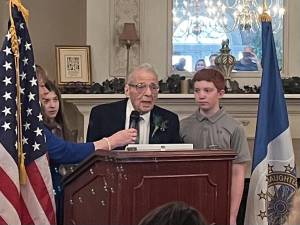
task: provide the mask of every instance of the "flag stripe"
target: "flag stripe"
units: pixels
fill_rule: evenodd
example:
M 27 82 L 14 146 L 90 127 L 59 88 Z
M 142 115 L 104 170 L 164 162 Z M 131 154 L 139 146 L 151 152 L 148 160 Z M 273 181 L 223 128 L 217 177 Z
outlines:
M 7 223 L 10 224 L 21 224 L 19 215 L 22 216 L 22 224 L 34 224 L 22 199 L 20 195 L 19 188 L 19 178 L 17 173 L 18 169 L 15 163 L 7 152 L 4 148 L 0 142 L 0 152 L 1 150 L 0 158 L 1 156 L 0 163 L 1 167 L 0 168 L 0 181 L 1 179 L 0 185 L 1 193 L 4 194 L 0 200 L 0 210 L 1 214 L 5 219 L 7 216 Z M 14 219 L 20 221 L 18 223 Z M 2 184 L 6 187 L 1 187 Z M 19 213 L 16 212 L 18 208 Z
M 21 188 L 21 194 L 23 198 L 25 204 L 27 208 L 31 218 L 33 219 L 34 224 L 43 224 L 45 225 L 50 224 L 50 223 L 41 206 L 40 201 L 35 194 L 31 184 L 29 181 L 26 186 L 22 187 Z
M 12 202 L 10 201 L 5 197 L 1 191 L 0 193 L 0 205 L 1 203 L 0 210 L 0 215 L 1 219 L 0 220 L 0 224 L 12 224 L 17 225 L 21 224 L 21 221 L 19 217 L 19 213 L 16 211 L 16 207 L 10 203 Z M 2 180 L 1 181 L 2 183 Z
M 263 23 L 262 36 L 263 36 L 262 40 L 263 48 L 262 56 L 263 74 L 261 84 L 261 90 L 258 109 L 257 124 L 255 139 L 255 144 L 254 149 L 261 149 L 256 151 L 253 158 L 252 169 L 254 169 L 260 161 L 261 161 L 266 157 L 267 151 L 267 145 L 282 132 L 286 130 L 289 126 L 288 115 L 287 110 L 282 83 L 280 76 L 280 73 L 277 61 L 276 50 L 272 31 L 272 27 L 271 23 Z
M 11 179 L 12 183 L 13 181 L 15 186 L 18 190 L 19 193 L 19 178 L 18 169 L 17 165 L 11 156 L 0 142 L 0 166 Z
M 34 222 L 30 215 L 30 214 L 26 206 L 22 196 L 21 197 L 21 205 L 23 206 L 22 209 L 22 225 L 28 225 L 26 224 L 30 225 L 34 224 Z
M 54 208 L 46 204 L 51 202 L 53 202 L 52 201 L 49 194 L 49 190 L 46 186 L 44 180 L 45 182 L 45 178 L 49 180 L 50 179 L 51 181 L 51 175 L 49 171 L 46 171 L 49 173 L 45 174 L 43 174 L 47 177 L 41 176 L 40 170 L 41 172 L 45 166 L 42 165 L 44 164 L 49 165 L 47 162 L 46 154 L 41 157 L 35 160 L 35 163 L 33 163 L 26 168 L 29 179 L 34 192 L 36 196 L 40 203 L 40 204 L 44 211 L 47 216 L 50 223 L 53 224 L 55 223 L 55 212 Z M 40 169 L 39 166 L 43 168 Z
M 7 224 L 0 215 L 0 225 L 7 225 Z M 17 223 L 17 225 L 18 225 L 18 224 Z
M 42 178 L 43 178 L 45 186 L 47 190 L 46 192 L 49 193 L 50 200 L 52 201 L 52 206 L 55 206 L 55 202 L 54 198 L 51 198 L 51 195 L 53 195 L 53 189 L 51 173 L 48 169 L 49 169 L 48 153 L 41 157 L 46 159 L 44 159 L 39 160 L 39 159 L 36 160 L 36 164 L 39 169 Z M 56 209 L 52 207 L 53 211 L 53 213 L 55 213 Z M 49 207 L 51 208 L 50 205 Z
M 289 128 L 282 133 L 272 141 L 269 144 L 266 158 L 259 163 L 253 172 L 251 177 L 248 194 L 247 209 L 261 209 L 261 210 L 265 209 L 266 202 L 262 198 L 260 201 L 256 201 L 256 199 L 252 197 L 257 195 L 262 190 L 267 190 L 267 185 L 266 178 L 268 171 L 266 168 L 268 168 L 268 163 L 273 162 L 278 162 L 281 164 L 287 164 L 294 165 L 294 159 L 293 154 L 289 154 L 292 147 L 292 142 L 290 136 L 290 130 Z M 252 217 L 248 214 L 246 214 L 245 219 L 245 225 L 257 225 L 268 224 L 266 217 L 263 221 L 256 215 Z M 284 146 L 287 154 L 285 156 L 285 151 L 282 151 L 282 146 Z
M 1 167 L 0 169 L 0 186 L 1 192 L 6 199 L 5 201 L 7 200 L 11 202 L 11 204 L 16 208 L 14 209 L 20 213 L 20 205 L 19 201 L 20 199 L 20 195 L 14 184 Z M 5 211 L 6 205 L 1 200 L 0 203 L 0 205 L 1 213 L 4 209 Z
M 294 157 L 293 146 L 289 127 L 279 135 L 273 140 L 269 143 L 268 148 L 268 153 L 267 158 L 273 161 L 285 163 L 291 163 L 292 166 L 294 163 Z M 272 151 L 269 150 L 272 149 Z

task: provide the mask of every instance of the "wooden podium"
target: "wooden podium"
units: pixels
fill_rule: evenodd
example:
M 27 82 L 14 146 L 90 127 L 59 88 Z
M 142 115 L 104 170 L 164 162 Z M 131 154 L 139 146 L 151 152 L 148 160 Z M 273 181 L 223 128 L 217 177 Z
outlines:
M 208 151 L 204 150 L 184 151 L 140 151 L 136 152 L 116 151 L 101 151 L 96 152 L 81 164 L 64 182 L 64 224 L 131 225 L 135 225 L 153 208 L 170 201 L 183 201 L 196 208 L 201 212 L 210 224 L 217 224 L 224 225 L 229 224 L 231 172 L 232 159 L 237 155 L 232 151 L 226 150 Z

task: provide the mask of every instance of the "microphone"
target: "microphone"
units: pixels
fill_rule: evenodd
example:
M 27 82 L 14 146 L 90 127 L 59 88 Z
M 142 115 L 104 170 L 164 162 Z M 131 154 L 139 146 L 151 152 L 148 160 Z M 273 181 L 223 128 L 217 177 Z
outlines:
M 139 126 L 138 128 L 139 124 L 138 124 L 139 122 L 140 114 L 139 112 L 134 110 L 134 111 L 131 112 L 130 117 L 129 128 L 133 128 L 137 130 L 138 130 Z
M 130 117 L 130 119 L 129 128 L 133 128 L 137 130 L 137 135 L 135 143 L 136 144 L 140 143 L 139 142 L 139 127 L 140 113 L 137 111 L 132 111 Z

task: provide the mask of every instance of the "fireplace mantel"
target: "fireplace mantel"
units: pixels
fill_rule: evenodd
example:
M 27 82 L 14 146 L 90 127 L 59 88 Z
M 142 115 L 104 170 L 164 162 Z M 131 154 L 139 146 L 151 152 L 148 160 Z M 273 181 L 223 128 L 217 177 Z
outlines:
M 227 112 L 235 118 L 243 123 L 248 139 L 253 139 L 255 135 L 256 120 L 259 96 L 258 94 L 225 94 L 221 102 Z M 120 100 L 126 97 L 124 94 L 63 94 L 62 99 L 66 102 L 74 104 L 82 115 L 84 119 L 83 124 L 83 128 L 84 140 L 86 140 L 86 133 L 88 125 L 91 108 L 96 105 L 108 103 Z M 196 109 L 196 105 L 194 101 L 194 94 L 159 94 L 157 105 L 165 108 L 177 113 L 181 119 L 193 113 Z M 300 130 L 299 126 L 300 122 L 300 94 L 286 94 L 285 97 L 287 101 L 290 124 L 293 138 L 299 138 L 300 134 Z
M 241 122 L 244 126 L 251 152 L 253 147 L 255 134 L 258 103 L 259 99 L 259 95 L 255 94 L 225 94 L 221 101 L 222 105 L 229 114 Z M 79 132 L 85 137 L 80 137 L 81 141 L 86 140 L 86 133 L 88 125 L 91 108 L 96 105 L 108 103 L 120 100 L 126 97 L 124 94 L 63 94 L 62 96 L 63 100 L 76 106 L 79 111 L 83 116 L 83 125 L 78 126 L 83 127 L 83 131 Z M 193 113 L 197 107 L 195 103 L 193 94 L 160 94 L 156 104 L 177 113 L 181 119 Z M 293 140 L 296 160 L 296 164 L 300 165 L 300 152 L 296 150 L 300 149 L 300 94 L 287 94 L 285 96 L 288 108 L 290 127 Z M 250 176 L 251 165 L 248 165 L 246 176 Z M 66 115 L 70 118 L 74 118 L 74 115 Z

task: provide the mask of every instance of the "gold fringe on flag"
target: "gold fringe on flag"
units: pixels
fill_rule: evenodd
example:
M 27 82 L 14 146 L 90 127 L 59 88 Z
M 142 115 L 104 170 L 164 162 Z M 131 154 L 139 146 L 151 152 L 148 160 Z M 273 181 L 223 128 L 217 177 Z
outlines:
M 19 49 L 19 45 L 16 32 L 16 29 L 12 14 L 12 7 L 15 6 L 20 10 L 27 24 L 28 21 L 29 13 L 27 9 L 22 5 L 20 0 L 10 0 L 9 4 L 10 20 L 10 25 L 9 32 L 11 36 L 11 42 L 12 50 L 14 54 L 16 74 L 16 82 L 17 104 L 17 141 L 18 159 L 20 179 L 20 184 L 26 184 L 27 178 L 26 170 L 25 165 L 25 154 L 23 150 L 22 135 L 23 137 L 22 132 L 21 101 L 21 97 L 20 88 L 21 90 L 20 79 L 19 62 L 20 56 Z
M 264 0 L 263 5 L 263 12 L 259 17 L 260 21 L 263 22 L 271 22 L 272 20 L 272 18 L 268 13 L 266 0 Z
M 29 11 L 22 5 L 21 0 L 10 0 L 10 5 L 12 5 L 10 6 L 15 5 L 22 14 L 25 20 L 26 24 L 28 24 L 29 15 Z
M 272 21 L 272 17 L 266 12 L 264 12 L 258 17 L 260 17 L 260 21 L 263 22 L 271 22 Z

